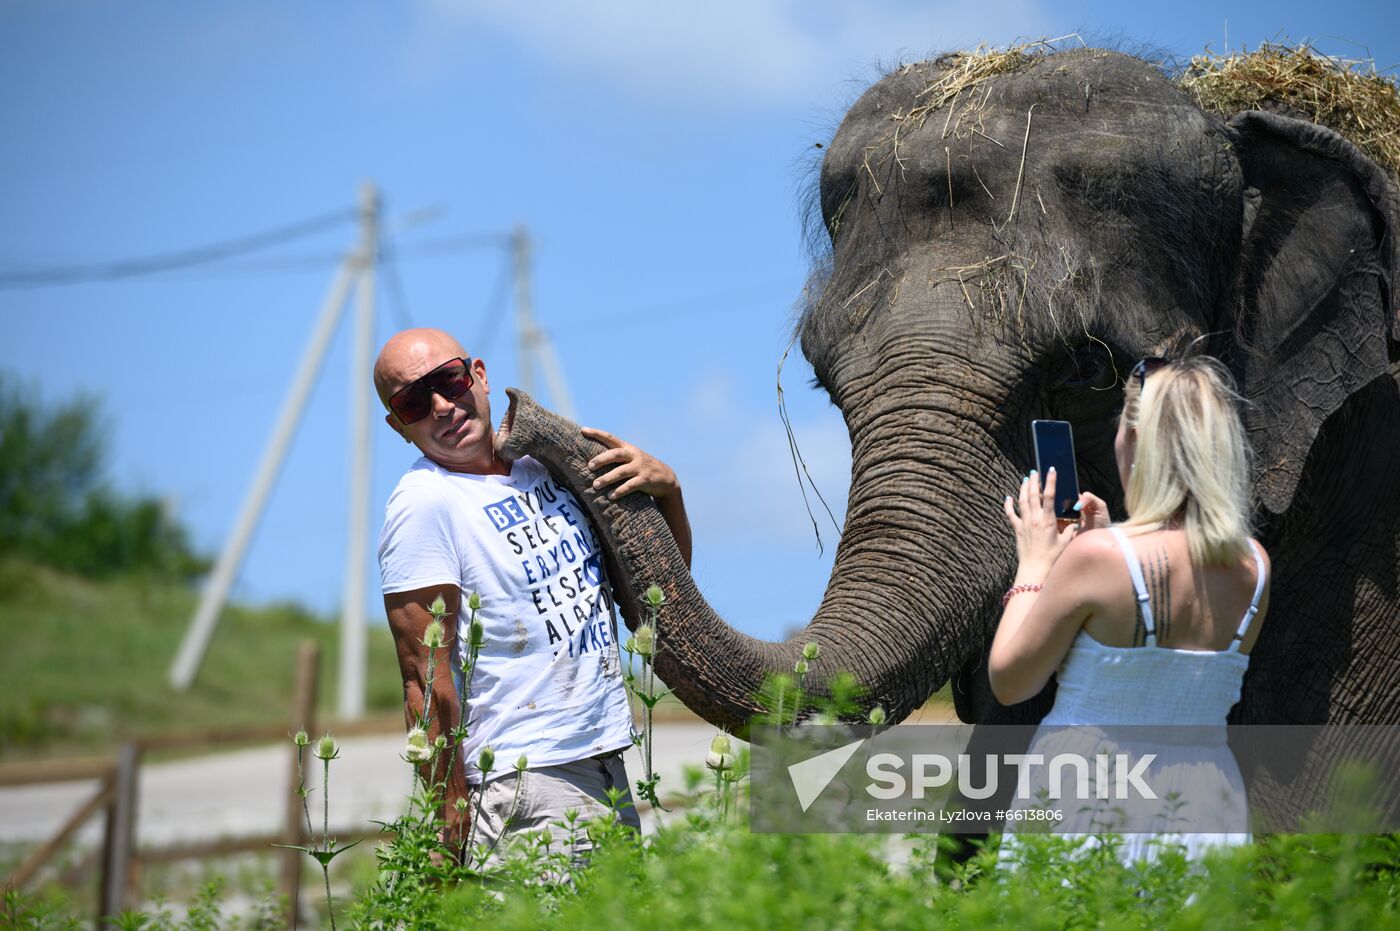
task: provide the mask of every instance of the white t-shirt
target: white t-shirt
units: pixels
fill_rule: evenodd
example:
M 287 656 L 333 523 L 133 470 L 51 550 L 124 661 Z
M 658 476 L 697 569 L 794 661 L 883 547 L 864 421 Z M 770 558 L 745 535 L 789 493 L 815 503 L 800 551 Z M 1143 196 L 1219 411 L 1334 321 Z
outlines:
M 485 640 L 471 684 L 467 713 L 469 733 L 463 749 L 470 783 L 482 782 L 476 763 L 481 747 L 491 745 L 498 761 L 487 779 L 509 773 L 522 753 L 532 768 L 567 763 L 632 745 L 632 721 L 621 673 L 611 590 L 606 582 L 600 545 L 581 505 L 539 462 L 527 457 L 515 461 L 509 476 L 467 474 L 446 470 L 423 456 L 404 475 L 389 498 L 378 552 L 384 594 L 442 585 L 457 585 L 463 594 L 451 662 L 455 671 L 468 648 L 468 593 L 479 593 Z

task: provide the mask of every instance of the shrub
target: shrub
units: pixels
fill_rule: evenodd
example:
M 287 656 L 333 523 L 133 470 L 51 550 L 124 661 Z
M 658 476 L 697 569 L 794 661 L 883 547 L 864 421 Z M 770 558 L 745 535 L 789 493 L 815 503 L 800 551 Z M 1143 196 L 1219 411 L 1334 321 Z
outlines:
M 208 563 L 192 550 L 186 532 L 158 498 L 119 495 L 103 482 L 101 465 L 105 455 L 99 429 L 101 410 L 96 400 L 83 396 L 50 408 L 30 399 L 34 394 L 0 375 L 0 552 L 20 553 L 52 566 L 97 578 L 136 571 L 185 578 L 204 572 Z

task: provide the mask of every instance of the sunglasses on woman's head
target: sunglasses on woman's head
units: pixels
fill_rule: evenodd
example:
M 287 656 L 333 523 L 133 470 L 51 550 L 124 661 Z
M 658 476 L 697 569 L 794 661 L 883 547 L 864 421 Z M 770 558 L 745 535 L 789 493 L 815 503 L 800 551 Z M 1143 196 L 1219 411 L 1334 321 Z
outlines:
M 457 358 L 444 363 L 397 391 L 389 399 L 389 407 L 404 425 L 409 425 L 426 417 L 432 412 L 433 404 L 432 396 L 435 392 L 450 401 L 455 400 L 467 392 L 473 383 L 469 361 L 464 358 Z
M 1130 378 L 1137 379 L 1139 392 L 1145 385 L 1146 378 L 1154 372 L 1170 364 L 1173 360 L 1163 357 L 1147 357 L 1138 361 L 1130 372 Z

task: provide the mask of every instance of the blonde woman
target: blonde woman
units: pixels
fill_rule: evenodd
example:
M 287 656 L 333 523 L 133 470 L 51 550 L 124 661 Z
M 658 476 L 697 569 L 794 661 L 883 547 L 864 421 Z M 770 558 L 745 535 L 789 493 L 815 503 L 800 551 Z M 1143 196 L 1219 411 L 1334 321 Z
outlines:
M 1104 502 L 1087 492 L 1080 498 L 1081 524 L 1060 529 L 1053 510 L 1055 474 L 1027 476 L 1016 499 L 1006 497 L 1005 514 L 1016 536 L 1019 564 L 990 653 L 989 676 L 996 698 L 1008 706 L 1034 696 L 1058 672 L 1056 703 L 1038 731 L 1033 752 L 1049 752 L 1058 726 L 1164 724 L 1221 726 L 1239 697 L 1241 682 L 1267 613 L 1270 566 L 1266 552 L 1250 535 L 1247 443 L 1229 374 L 1216 360 L 1202 357 L 1181 361 L 1144 359 L 1129 376 L 1115 447 L 1128 520 L 1110 527 Z M 1176 835 L 1193 857 L 1210 845 L 1248 842 L 1242 809 L 1244 795 L 1237 764 L 1222 744 L 1177 762 L 1183 772 L 1215 779 L 1223 833 Z M 1055 830 L 1068 833 L 1105 830 L 1104 822 L 1066 805 L 1067 817 Z M 1125 861 L 1154 857 L 1156 847 L 1148 835 L 1126 835 L 1119 854 Z M 1212 823 L 1199 781 L 1184 803 L 1197 806 L 1195 824 Z

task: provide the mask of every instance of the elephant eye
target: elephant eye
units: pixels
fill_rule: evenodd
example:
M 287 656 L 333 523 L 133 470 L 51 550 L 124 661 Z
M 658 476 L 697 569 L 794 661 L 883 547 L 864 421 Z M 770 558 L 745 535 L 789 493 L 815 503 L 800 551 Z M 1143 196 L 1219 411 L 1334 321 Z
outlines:
M 1061 386 L 1073 388 L 1089 388 L 1095 390 L 1109 390 L 1119 383 L 1119 374 L 1112 354 L 1101 344 L 1096 342 L 1077 348 L 1068 354 L 1063 376 L 1059 381 Z

